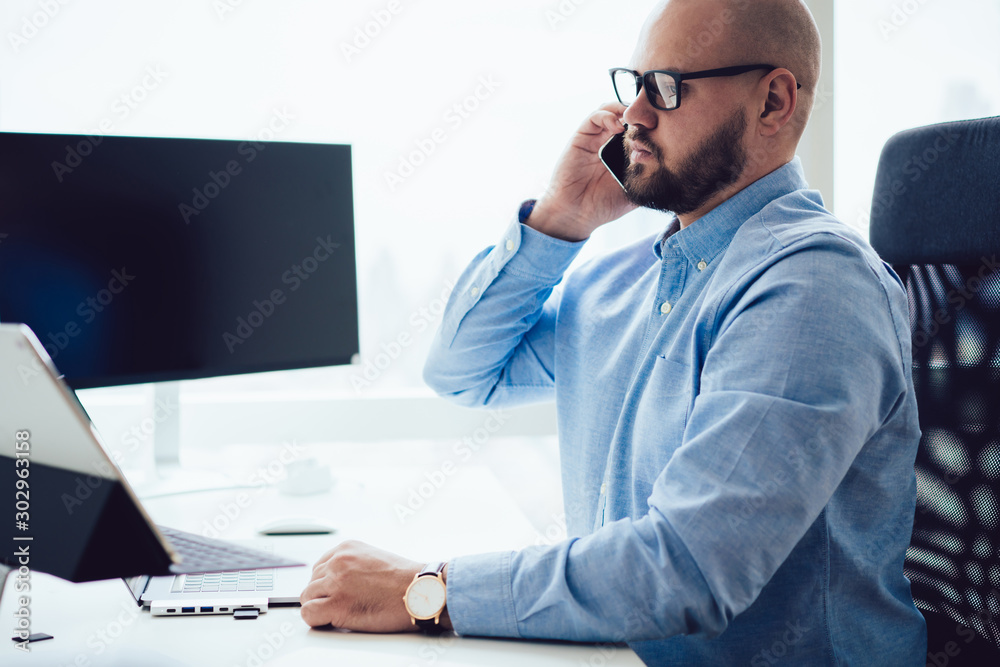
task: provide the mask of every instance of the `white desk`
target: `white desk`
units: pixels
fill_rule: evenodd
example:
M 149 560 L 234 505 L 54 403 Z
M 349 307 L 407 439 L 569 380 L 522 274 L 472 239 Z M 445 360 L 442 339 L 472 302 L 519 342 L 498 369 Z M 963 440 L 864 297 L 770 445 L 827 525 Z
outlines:
M 11 641 L 2 650 L 0 662 L 5 665 L 41 665 L 56 667 L 99 665 L 210 665 L 262 667 L 325 665 L 417 666 L 500 665 L 642 665 L 632 650 L 619 645 L 591 646 L 546 642 L 407 635 L 375 635 L 311 629 L 301 620 L 298 608 L 273 608 L 255 620 L 235 620 L 230 616 L 154 617 L 139 611 L 121 580 L 74 584 L 43 574 L 32 574 L 32 631 L 53 634 L 56 639 L 33 643 L 29 654 L 14 649 Z M 220 491 L 150 499 L 144 503 L 157 522 L 197 533 L 224 513 L 240 493 L 248 495 L 250 503 L 241 509 L 219 537 L 241 540 L 253 537 L 254 527 L 264 520 L 285 514 L 321 514 L 340 529 L 332 536 L 259 538 L 273 541 L 276 551 L 312 564 L 321 553 L 343 539 L 359 539 L 421 561 L 470 553 L 515 548 L 537 542 L 538 534 L 487 467 L 472 462 L 451 477 L 418 512 L 401 522 L 393 507 L 406 499 L 406 490 L 422 480 L 424 471 L 400 467 L 338 468 L 336 488 L 324 494 L 299 498 L 280 494 L 275 488 Z M 13 589 L 9 584 L 0 612 L 9 629 L 15 604 Z

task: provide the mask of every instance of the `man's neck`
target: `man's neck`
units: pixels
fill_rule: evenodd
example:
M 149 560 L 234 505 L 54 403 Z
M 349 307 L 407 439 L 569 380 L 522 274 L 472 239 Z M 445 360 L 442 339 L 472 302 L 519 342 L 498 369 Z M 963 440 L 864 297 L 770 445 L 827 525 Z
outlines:
M 780 164 L 757 170 L 751 173 L 744 173 L 738 181 L 723 189 L 697 210 L 681 215 L 677 215 L 682 230 L 705 216 L 713 210 L 741 192 L 749 186 L 790 162 L 791 158 Z

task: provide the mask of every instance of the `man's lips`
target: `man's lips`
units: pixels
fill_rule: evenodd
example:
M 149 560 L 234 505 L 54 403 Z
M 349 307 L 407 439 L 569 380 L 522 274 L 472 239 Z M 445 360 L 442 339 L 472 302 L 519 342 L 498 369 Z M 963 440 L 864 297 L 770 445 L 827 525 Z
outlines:
M 638 140 L 629 140 L 630 156 L 632 162 L 644 161 L 652 158 L 654 156 L 650 146 Z

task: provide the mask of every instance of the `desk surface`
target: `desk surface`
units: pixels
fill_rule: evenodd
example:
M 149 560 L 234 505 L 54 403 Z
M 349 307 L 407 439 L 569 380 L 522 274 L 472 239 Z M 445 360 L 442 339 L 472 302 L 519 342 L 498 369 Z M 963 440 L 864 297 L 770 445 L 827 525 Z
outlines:
M 493 665 L 642 665 L 631 649 L 620 645 L 593 646 L 548 642 L 408 635 L 375 635 L 308 628 L 301 619 L 298 608 L 273 608 L 253 621 L 237 621 L 227 616 L 153 617 L 137 608 L 121 580 L 75 584 L 34 572 L 31 581 L 32 631 L 53 634 L 56 639 L 32 644 L 28 655 L 9 646 L 1 652 L 3 664 L 87 667 L 91 665 L 225 665 L 255 667 L 282 667 L 318 665 L 424 666 Z M 273 542 L 276 551 L 312 564 L 320 554 L 343 539 L 360 539 L 416 559 L 446 558 L 469 553 L 518 548 L 538 541 L 538 531 L 529 523 L 486 467 L 469 465 L 448 480 L 422 508 L 401 520 L 395 507 L 422 472 L 403 469 L 366 468 L 338 469 L 334 490 L 304 498 L 281 494 L 274 487 L 208 492 L 149 499 L 143 503 L 157 522 L 193 532 L 202 532 L 207 522 L 220 530 L 220 538 L 242 540 L 253 538 L 255 526 L 273 517 L 290 514 L 319 514 L 339 528 L 337 534 L 325 536 L 256 538 Z M 0 610 L 0 616 L 10 622 L 15 606 L 13 590 L 9 585 Z

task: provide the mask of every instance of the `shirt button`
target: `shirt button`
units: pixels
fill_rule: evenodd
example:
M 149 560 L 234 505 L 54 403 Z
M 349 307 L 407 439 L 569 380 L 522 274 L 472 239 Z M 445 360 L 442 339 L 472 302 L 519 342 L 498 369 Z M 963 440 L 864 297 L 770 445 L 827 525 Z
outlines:
M 704 271 L 707 267 L 707 263 L 704 261 L 700 261 L 697 265 L 698 270 L 700 271 Z
M 514 243 L 513 241 L 508 239 L 505 246 L 507 250 L 508 251 L 512 251 L 514 248 Z
M 671 312 L 672 308 L 671 304 L 668 302 L 664 302 L 661 307 L 660 310 L 663 315 L 667 315 Z
M 472 287 L 470 291 L 471 295 L 474 297 L 478 295 L 480 291 L 478 287 Z
M 600 489 L 600 492 L 602 495 L 606 493 L 606 483 L 603 483 Z

